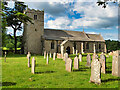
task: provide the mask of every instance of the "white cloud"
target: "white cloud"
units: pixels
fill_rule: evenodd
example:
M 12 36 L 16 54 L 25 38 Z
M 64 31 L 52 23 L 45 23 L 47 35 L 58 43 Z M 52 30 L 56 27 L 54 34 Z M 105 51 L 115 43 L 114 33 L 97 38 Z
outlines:
M 103 38 L 106 40 L 110 39 L 113 40 L 118 40 L 118 33 L 102 33 Z

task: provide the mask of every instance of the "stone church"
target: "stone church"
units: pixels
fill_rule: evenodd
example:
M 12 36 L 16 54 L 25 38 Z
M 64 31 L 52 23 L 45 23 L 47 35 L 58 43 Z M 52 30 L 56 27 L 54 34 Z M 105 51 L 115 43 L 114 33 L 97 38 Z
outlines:
M 55 53 L 60 53 L 62 54 L 66 52 L 70 54 L 74 54 L 77 49 L 78 53 L 85 53 L 102 52 L 106 52 L 106 46 L 105 41 L 101 35 L 102 34 L 88 34 L 84 32 L 84 29 L 82 32 L 78 31 L 61 30 L 51 29 L 45 29 L 44 26 L 44 10 L 38 10 L 30 9 L 28 8 L 24 13 L 33 19 L 32 21 L 34 24 L 29 23 L 25 24 L 24 24 L 23 41 L 23 45 L 24 53 L 27 53 L 28 51 L 34 54 L 43 54 L 44 51 L 50 52 L 52 53 L 57 52 Z

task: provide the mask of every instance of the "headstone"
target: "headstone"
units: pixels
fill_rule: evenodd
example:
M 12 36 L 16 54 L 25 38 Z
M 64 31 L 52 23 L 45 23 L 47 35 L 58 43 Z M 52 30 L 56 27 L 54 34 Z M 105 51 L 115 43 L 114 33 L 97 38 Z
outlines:
M 65 62 L 66 65 L 66 61 L 68 58 L 68 54 L 66 52 L 64 55 L 64 59 L 63 59 Z
M 56 53 L 53 53 L 53 59 L 54 61 L 56 57 Z
M 87 56 L 87 62 L 86 66 L 89 67 L 91 66 L 91 57 L 89 53 Z
M 118 50 L 113 54 L 112 67 L 112 75 L 119 77 L 120 77 L 120 50 Z
M 47 63 L 45 64 L 49 64 L 49 57 L 47 52 Z
M 51 57 L 51 51 L 50 53 L 50 59 Z
M 33 75 L 35 72 L 35 58 L 33 56 L 32 61 L 32 69 L 31 67 L 32 71 Z
M 94 58 L 96 59 L 92 61 L 91 66 L 91 73 L 90 82 L 94 82 L 96 84 L 101 84 L 101 70 L 100 72 L 101 68 L 101 65 L 98 58 Z
M 27 55 L 28 63 L 28 67 L 30 67 L 30 61 L 31 55 L 29 51 Z
M 66 71 L 71 72 L 72 70 L 72 61 L 69 57 L 66 61 Z
M 79 61 L 82 62 L 82 56 L 83 55 L 79 54 Z
M 100 56 L 100 62 L 102 66 L 101 69 L 101 73 L 104 73 L 105 75 L 106 71 L 106 58 L 104 54 L 102 53 Z
M 46 59 L 46 51 L 44 51 L 44 59 Z
M 4 61 L 6 62 L 6 56 L 7 52 L 5 51 Z
M 94 59 L 99 57 L 98 56 L 95 52 L 92 57 L 92 60 L 96 60 Z
M 76 55 L 78 55 L 78 50 L 76 50 Z
M 79 69 L 79 61 L 77 57 L 77 55 L 74 59 L 74 69 Z

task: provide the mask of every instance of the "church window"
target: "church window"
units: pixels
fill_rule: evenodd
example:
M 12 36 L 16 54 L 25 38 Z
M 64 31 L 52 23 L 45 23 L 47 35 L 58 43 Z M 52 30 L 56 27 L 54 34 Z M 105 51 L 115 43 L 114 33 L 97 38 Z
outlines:
M 89 43 L 86 44 L 86 49 L 89 49 Z
M 34 15 L 34 20 L 37 20 L 37 15 Z
M 52 41 L 51 44 L 51 49 L 54 49 L 54 41 Z
M 101 49 L 101 44 L 99 44 L 99 49 Z

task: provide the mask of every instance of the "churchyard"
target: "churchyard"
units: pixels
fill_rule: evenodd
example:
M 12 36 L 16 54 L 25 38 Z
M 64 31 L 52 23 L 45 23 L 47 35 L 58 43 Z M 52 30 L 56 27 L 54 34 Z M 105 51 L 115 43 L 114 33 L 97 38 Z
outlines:
M 79 60 L 79 55 L 78 58 L 77 56 L 78 60 L 74 61 L 75 56 L 76 57 L 75 53 L 74 55 L 69 55 L 70 60 L 70 64 L 72 59 L 72 69 L 71 71 L 67 70 L 69 71 L 66 70 L 71 68 L 68 67 L 68 68 L 65 67 L 65 63 L 68 64 L 68 62 L 66 62 L 62 59 L 58 59 L 57 57 L 53 59 L 53 55 L 49 55 L 49 57 L 46 52 L 46 56 L 35 55 L 31 55 L 30 61 L 29 59 L 29 57 L 30 55 L 24 55 L 10 54 L 6 55 L 6 61 L 3 60 L 5 59 L 3 56 L 2 61 L 2 88 L 118 88 L 119 82 L 119 77 L 115 76 L 112 75 L 112 57 L 113 56 L 109 55 L 109 58 L 107 54 L 106 59 L 106 72 L 101 73 L 101 84 L 90 83 L 91 72 L 91 68 L 93 68 L 89 66 L 89 62 L 87 62 L 87 52 L 86 54 L 82 54 L 82 60 Z M 78 64 L 75 64 L 76 66 L 74 66 L 75 61 L 76 62 L 80 64 L 77 66 Z M 90 53 L 91 59 L 93 58 L 92 55 L 94 54 Z M 96 55 L 98 55 L 98 58 L 100 58 L 100 53 Z M 91 60 L 90 64 L 92 62 Z M 77 69 L 78 67 L 80 69 Z M 34 60 L 33 58 L 34 56 Z M 33 62 L 33 66 L 32 64 Z M 35 69 L 34 67 L 35 65 Z M 73 68 L 77 68 L 75 69 Z M 48 57 L 50 58 L 47 58 Z M 29 63 L 30 62 L 30 65 Z

